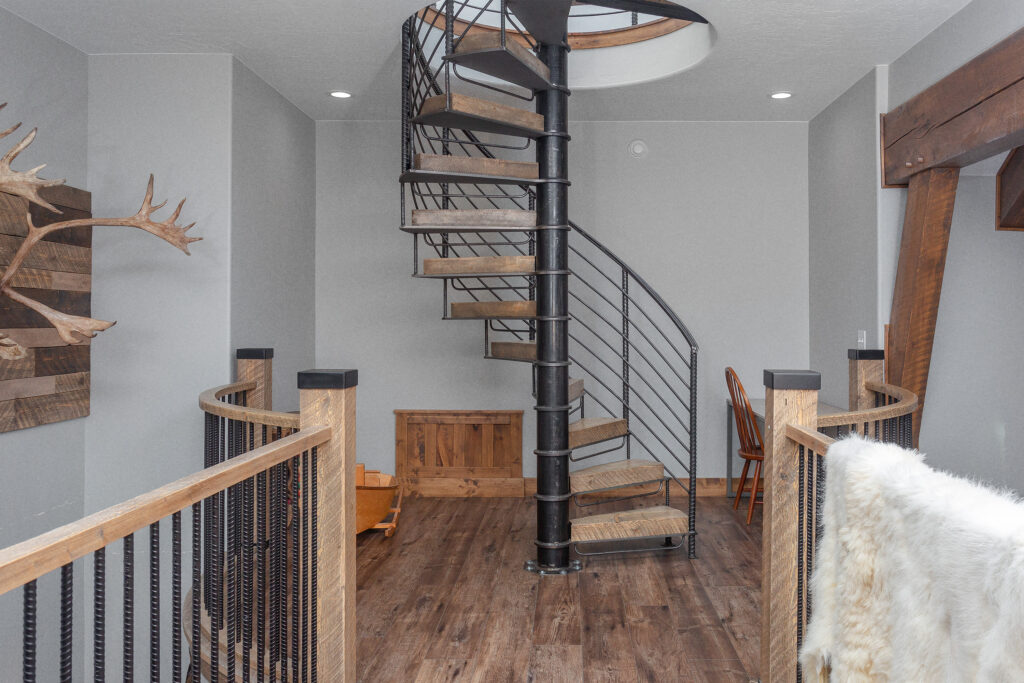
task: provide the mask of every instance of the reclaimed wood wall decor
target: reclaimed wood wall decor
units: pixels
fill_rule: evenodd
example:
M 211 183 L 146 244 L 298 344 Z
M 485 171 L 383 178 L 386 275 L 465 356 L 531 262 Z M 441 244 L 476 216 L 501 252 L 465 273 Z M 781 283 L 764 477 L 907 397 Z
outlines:
M 16 360 L 0 360 L 0 432 L 5 432 L 89 415 L 90 379 L 90 339 L 74 345 L 67 344 L 45 317 L 23 304 L 6 297 L 0 299 L 0 333 L 25 349 L 24 357 Z M 36 247 L 10 284 L 33 299 L 66 313 L 84 316 L 90 316 L 92 227 L 84 226 L 50 234 Z M 0 272 L 4 271 L 25 239 L 27 232 L 26 214 L 31 215 L 34 225 L 43 226 L 58 221 L 91 217 L 91 194 L 65 185 L 42 190 L 44 198 L 62 211 L 60 215 L 13 195 L 0 192 Z
M 525 484 L 522 474 L 522 411 L 494 410 L 433 411 L 429 410 L 396 410 L 396 474 L 405 492 L 431 497 L 485 497 L 524 496 Z
M 150 233 L 189 255 L 188 245 L 201 239 L 186 234 L 195 224 L 178 225 L 184 198 L 165 221 L 156 221 L 152 215 L 167 203 L 153 204 L 154 180 L 152 174 L 141 207 L 134 215 L 116 218 L 92 218 L 90 193 L 65 186 L 63 180 L 47 180 L 36 175 L 46 164 L 24 171 L 13 170 L 12 163 L 32 144 L 38 132 L 35 128 L 0 158 L 0 433 L 84 416 L 89 413 L 89 340 L 116 323 L 91 318 L 91 243 L 93 226 L 133 227 Z M 0 140 L 20 129 L 20 122 L 0 132 Z

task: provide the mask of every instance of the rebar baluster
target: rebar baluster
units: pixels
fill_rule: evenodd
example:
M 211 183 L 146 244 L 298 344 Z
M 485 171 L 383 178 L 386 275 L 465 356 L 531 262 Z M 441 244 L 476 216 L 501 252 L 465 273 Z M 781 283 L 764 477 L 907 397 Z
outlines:
M 318 631 L 317 618 L 318 610 L 317 606 L 318 592 L 318 550 L 319 546 L 318 537 L 318 456 L 317 447 L 314 446 L 311 451 L 311 478 L 310 482 L 311 530 L 311 559 L 310 576 L 311 590 L 310 615 L 311 625 L 310 632 L 311 650 L 310 657 L 311 683 L 317 683 L 318 653 Z
M 242 527 L 243 536 L 241 542 L 242 549 L 241 586 L 242 618 L 241 631 L 243 660 L 242 665 L 242 675 L 243 683 L 250 683 L 250 658 L 252 639 L 252 622 L 253 618 L 252 609 L 253 592 L 252 577 L 254 548 L 253 543 L 253 479 L 248 479 L 242 485 L 243 490 L 242 511 L 243 522 Z
M 223 567 L 222 542 L 221 538 L 223 529 L 222 520 L 222 492 L 213 494 L 213 517 L 211 529 L 210 549 L 212 554 L 211 565 L 213 576 L 209 578 L 210 592 L 209 602 L 211 642 L 210 649 L 210 671 L 211 683 L 219 683 L 219 643 L 223 617 L 222 608 Z
M 93 554 L 93 602 L 93 659 L 94 679 L 95 683 L 103 683 L 105 677 L 105 547 L 96 550 Z
M 235 518 L 237 514 L 236 500 L 237 496 L 236 486 L 231 486 L 227 492 L 227 512 L 226 545 L 227 549 L 226 564 L 226 572 L 227 594 L 225 639 L 227 648 L 226 657 L 226 680 L 231 683 L 236 682 L 235 671 L 235 651 L 237 620 L 236 603 L 236 591 L 237 537 Z
M 267 548 L 266 527 L 268 522 L 267 515 L 267 472 L 261 472 L 257 475 L 256 510 L 256 546 L 258 554 L 256 568 L 256 618 L 257 680 L 262 683 L 264 679 L 266 649 L 265 644 L 266 629 L 265 618 L 265 607 Z
M 159 522 L 154 522 L 149 526 L 150 534 L 149 544 L 150 550 L 149 583 L 150 601 L 149 608 L 150 624 L 150 673 L 151 681 L 158 682 L 160 678 L 160 616 L 159 612 L 160 596 Z
M 124 682 L 129 683 L 134 680 L 134 534 L 128 534 L 123 541 L 123 623 L 122 628 L 123 650 L 122 655 Z
M 181 540 L 181 511 L 172 514 L 172 635 L 172 683 L 180 683 L 182 672 L 182 653 L 181 649 L 182 615 L 181 611 L 182 595 L 181 577 L 182 573 Z
M 37 583 L 35 579 L 23 585 L 23 641 L 22 664 L 23 679 L 24 683 L 35 683 L 36 679 L 37 609 Z
M 302 512 L 301 517 L 298 521 L 301 528 L 301 584 L 302 588 L 301 605 L 301 665 L 302 681 L 308 681 L 308 641 L 309 612 L 308 608 L 309 602 L 309 527 L 308 523 L 309 517 L 309 473 L 308 452 L 304 452 L 301 461 L 301 484 L 299 488 Z
M 73 564 L 69 563 L 61 567 L 60 623 L 60 671 L 59 675 L 61 683 L 70 683 L 72 679 L 73 653 Z
M 202 602 L 201 589 L 203 585 L 201 569 L 203 565 L 201 536 L 202 528 L 202 504 L 198 502 L 192 505 L 192 597 L 191 632 L 190 673 L 189 680 L 194 682 L 199 680 L 201 669 L 201 618 Z
M 291 597 L 291 655 L 292 681 L 296 683 L 300 682 L 299 673 L 299 576 L 300 564 L 299 545 L 300 541 L 299 532 L 300 519 L 299 514 L 299 497 L 301 493 L 299 489 L 299 459 L 297 455 L 291 462 L 291 466 L 293 487 L 290 491 L 290 502 L 293 518 L 290 527 L 292 546 Z
M 281 541 L 279 530 L 279 502 L 278 498 L 279 476 L 279 468 L 275 466 L 270 471 L 270 526 L 271 542 L 269 550 L 270 574 L 269 578 L 270 616 L 270 683 L 276 683 L 277 677 L 277 664 L 279 660 L 280 628 L 280 595 L 279 588 L 280 580 L 279 549 Z

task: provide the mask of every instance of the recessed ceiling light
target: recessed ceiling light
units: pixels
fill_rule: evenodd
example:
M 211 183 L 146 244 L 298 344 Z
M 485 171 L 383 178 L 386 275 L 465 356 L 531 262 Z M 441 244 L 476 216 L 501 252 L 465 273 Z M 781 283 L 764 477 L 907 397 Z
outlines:
M 330 92 L 330 96 L 335 98 L 342 99 L 351 98 L 351 93 L 344 91 L 338 90 Z
M 792 93 L 787 91 L 778 91 L 771 94 L 771 98 L 778 100 L 788 99 L 792 97 Z

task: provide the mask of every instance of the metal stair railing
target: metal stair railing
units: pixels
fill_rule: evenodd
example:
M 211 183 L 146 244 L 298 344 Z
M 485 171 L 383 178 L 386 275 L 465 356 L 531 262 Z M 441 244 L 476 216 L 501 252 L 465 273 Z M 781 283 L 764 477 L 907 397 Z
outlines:
M 687 496 L 690 521 L 689 551 L 693 557 L 695 535 L 697 342 L 682 320 L 646 280 L 584 228 L 570 222 L 571 232 L 580 238 L 570 241 L 570 347 L 571 375 L 584 378 L 584 395 L 574 412 L 584 417 L 593 406 L 606 415 L 627 420 L 628 433 L 617 447 L 579 450 L 574 461 L 624 451 L 625 458 L 632 458 L 635 450 L 665 466 L 667 478 L 675 481 Z M 458 36 L 444 14 L 421 12 L 408 19 L 403 29 L 402 173 L 412 170 L 416 153 L 488 158 L 529 149 L 533 141 L 513 146 L 495 136 L 411 122 L 427 98 L 450 93 L 452 81 L 465 80 L 444 58 L 446 44 L 452 46 L 479 21 L 483 8 L 508 14 L 504 2 L 449 2 L 450 10 L 465 26 Z M 402 189 L 402 222 L 404 228 L 410 203 L 412 209 L 535 209 L 536 194 L 529 186 L 461 182 L 448 184 L 415 182 Z M 426 235 L 414 234 L 414 275 L 418 275 L 419 246 L 439 257 L 534 255 L 534 233 L 513 230 Z M 451 292 L 478 301 L 533 300 L 535 284 L 533 276 L 451 277 L 442 280 L 445 316 Z M 514 340 L 534 339 L 536 327 L 532 321 L 485 320 L 485 340 L 503 337 Z M 517 30 L 511 14 L 503 30 Z M 465 14 L 473 8 L 477 13 L 471 22 Z

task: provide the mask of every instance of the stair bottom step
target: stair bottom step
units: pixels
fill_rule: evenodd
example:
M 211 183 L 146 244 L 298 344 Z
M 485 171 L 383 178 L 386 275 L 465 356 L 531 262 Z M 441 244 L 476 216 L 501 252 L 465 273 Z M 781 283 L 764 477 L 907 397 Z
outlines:
M 680 510 L 665 506 L 655 506 L 620 512 L 608 513 L 578 518 L 571 521 L 571 539 L 573 543 L 583 543 L 637 539 L 664 536 L 676 536 L 689 533 L 689 520 L 687 514 Z

